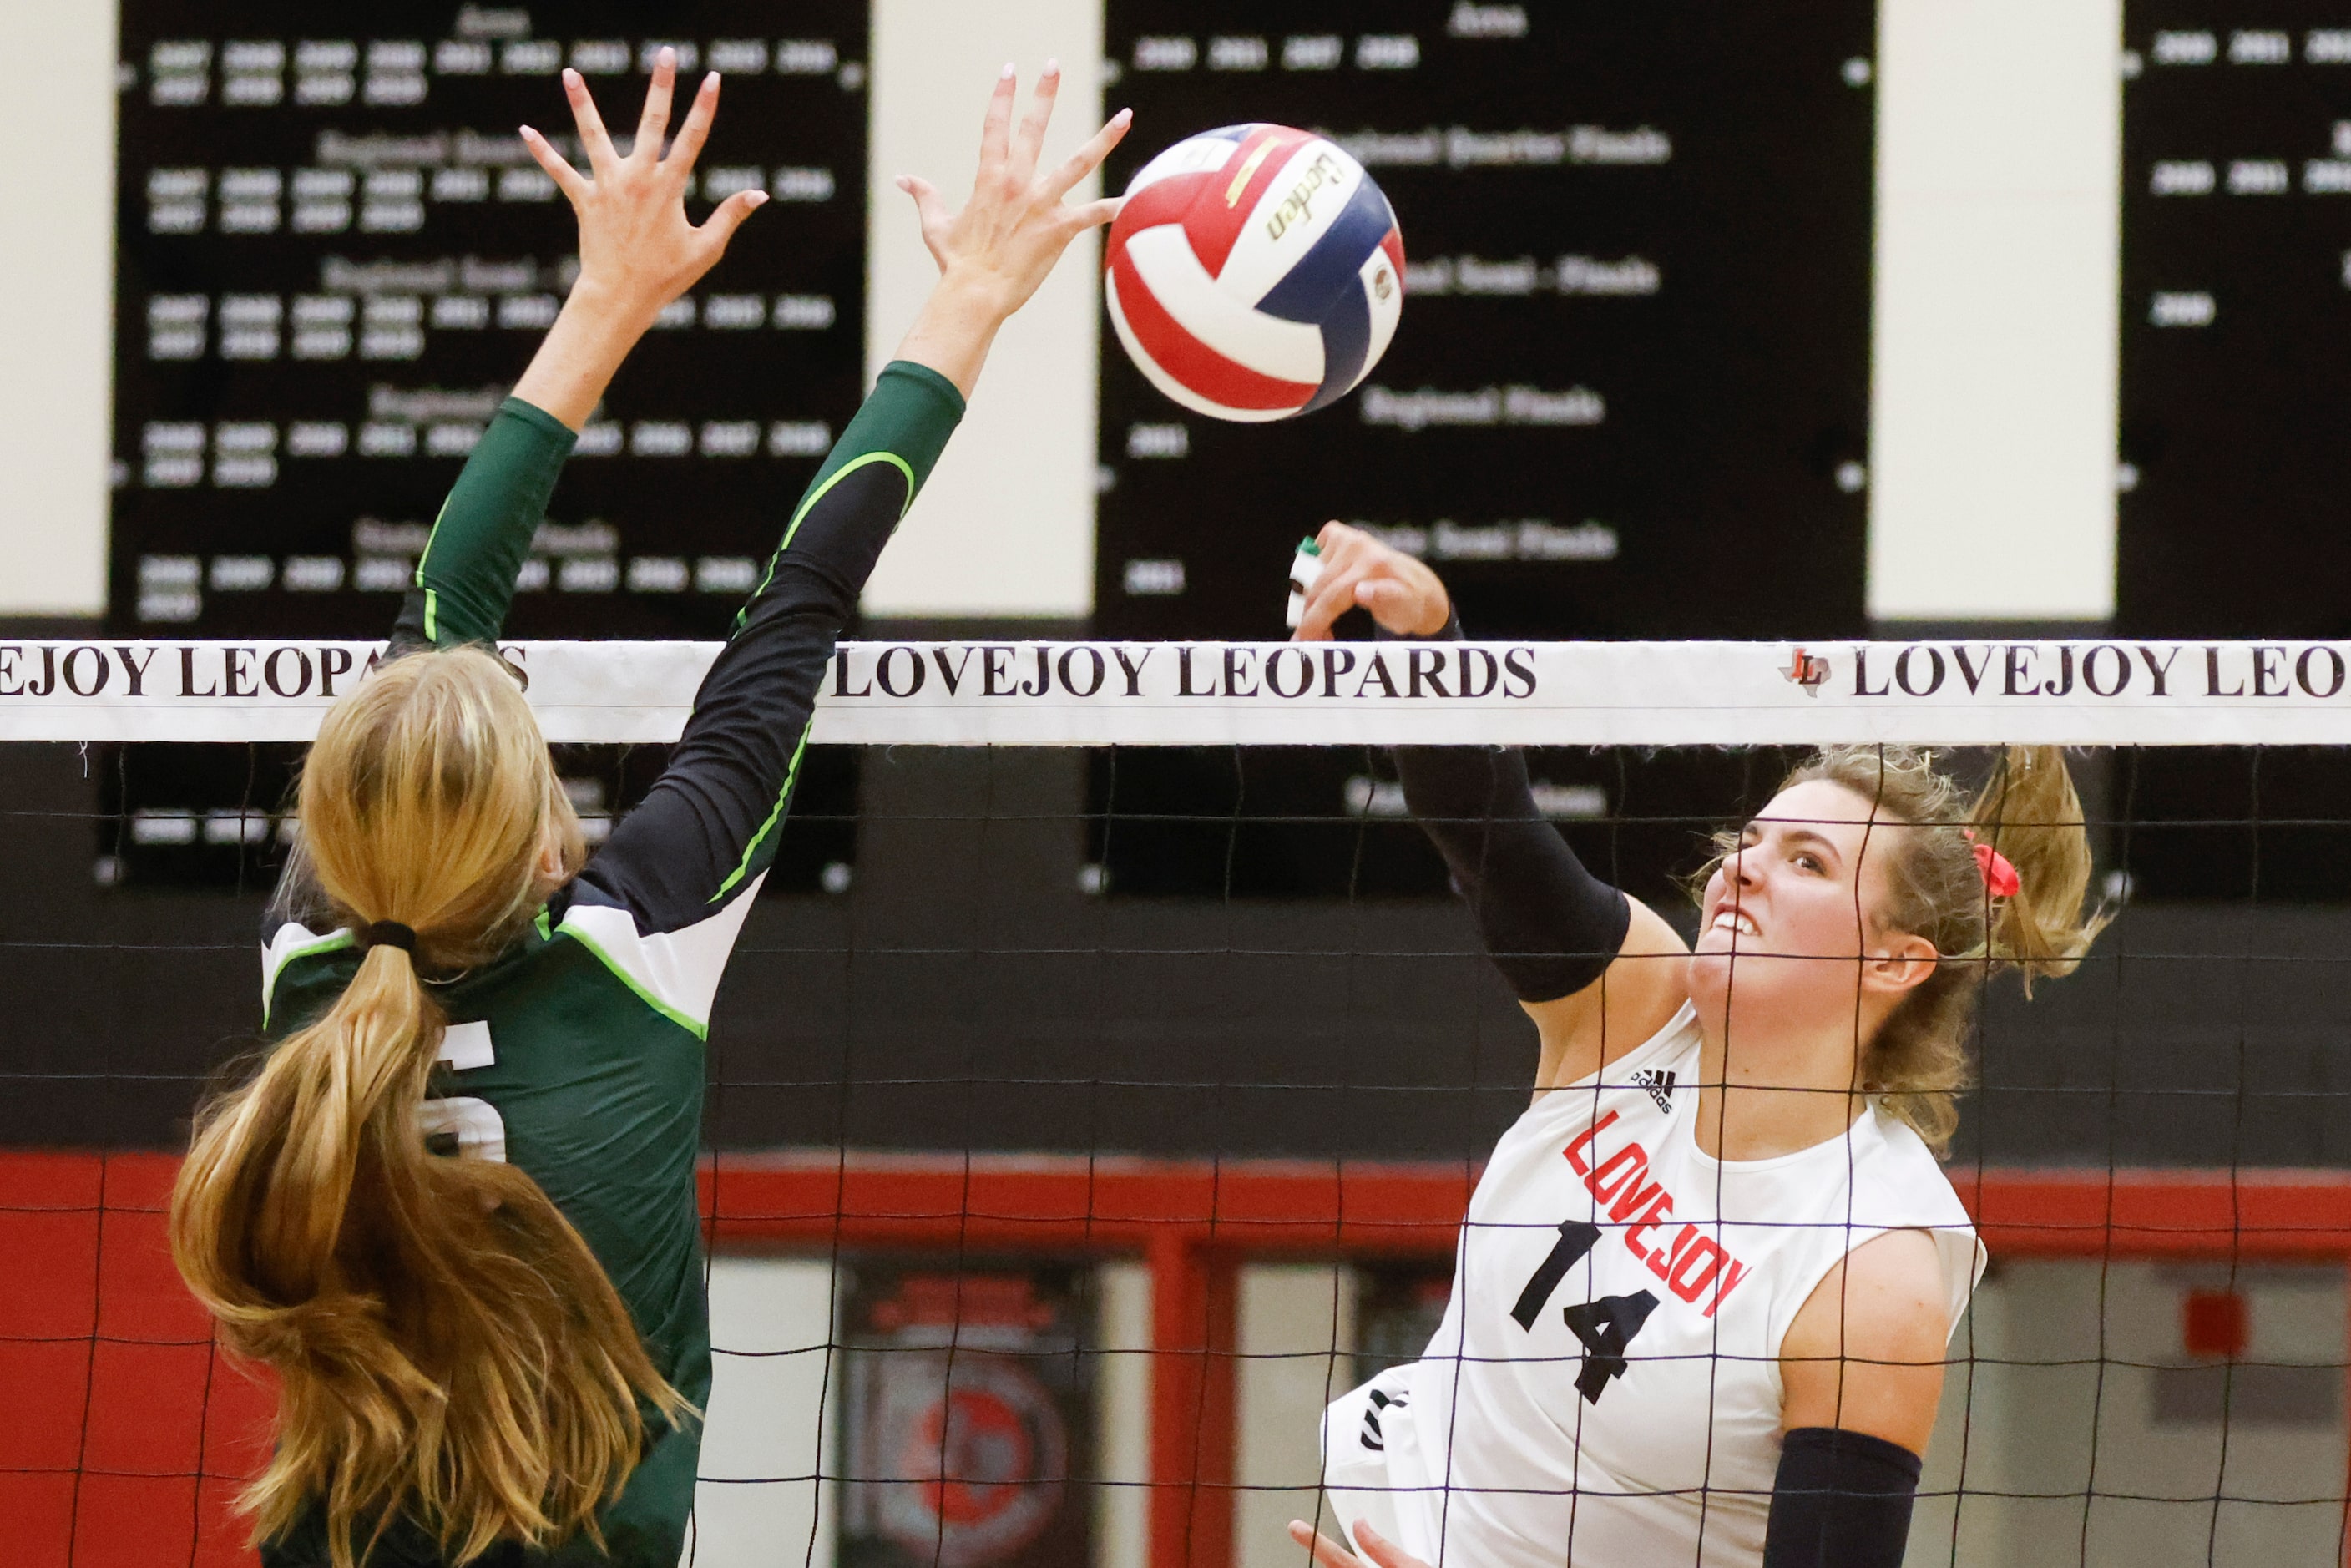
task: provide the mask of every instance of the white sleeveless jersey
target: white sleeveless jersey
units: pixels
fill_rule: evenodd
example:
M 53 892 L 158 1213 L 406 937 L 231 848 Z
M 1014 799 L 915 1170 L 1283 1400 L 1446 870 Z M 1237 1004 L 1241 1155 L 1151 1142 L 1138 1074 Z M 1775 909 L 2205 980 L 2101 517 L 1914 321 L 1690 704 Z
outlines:
M 1452 1301 L 1422 1361 L 1389 1371 L 1331 1406 L 1323 1432 L 1325 1483 L 1343 1522 L 1363 1520 L 1437 1568 L 1751 1568 L 1760 1563 L 1781 1447 L 1781 1341 L 1827 1271 L 1857 1245 L 1890 1229 L 1920 1228 L 1936 1239 L 1954 1326 L 1985 1261 L 1967 1214 L 1931 1154 L 1910 1128 L 1873 1108 L 1843 1136 L 1786 1156 L 1750 1162 L 1718 1162 L 1697 1147 L 1700 1037 L 1695 1009 L 1687 1005 L 1661 1032 L 1591 1079 L 1541 1097 L 1499 1140 L 1477 1186 L 1458 1246 Z

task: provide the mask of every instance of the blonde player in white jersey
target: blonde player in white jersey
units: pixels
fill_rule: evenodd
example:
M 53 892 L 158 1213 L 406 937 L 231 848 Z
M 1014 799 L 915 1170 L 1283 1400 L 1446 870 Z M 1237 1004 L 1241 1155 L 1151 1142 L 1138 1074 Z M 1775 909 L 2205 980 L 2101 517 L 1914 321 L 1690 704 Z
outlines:
M 1535 807 L 1522 755 L 1502 747 L 1399 748 L 1406 800 L 1446 857 L 1491 956 L 1540 1030 L 1534 1103 L 1499 1139 L 1469 1202 L 1447 1315 L 1419 1362 L 1386 1373 L 1332 1405 L 1323 1431 L 1325 1484 L 1342 1531 L 1374 1563 L 1504 1568 L 1896 1568 L 1937 1408 L 1949 1336 L 1983 1268 L 1981 1246 L 1937 1159 L 1954 1131 L 1966 1032 L 1986 976 L 2009 965 L 2032 977 L 2070 971 L 2096 929 L 2082 914 L 2090 862 L 2079 803 L 2058 751 L 2012 749 L 1973 800 L 1917 752 L 1856 747 L 1816 756 L 1734 837 L 1705 879 L 1695 947 L 1655 912 L 1592 877 Z M 1326 638 L 1339 614 L 1361 606 L 1389 637 L 1460 636 L 1444 585 L 1419 562 L 1335 522 L 1319 536 L 1324 569 L 1306 593 L 1298 636 Z M 1301 1522 L 1291 1532 L 1332 1568 L 1359 1559 Z

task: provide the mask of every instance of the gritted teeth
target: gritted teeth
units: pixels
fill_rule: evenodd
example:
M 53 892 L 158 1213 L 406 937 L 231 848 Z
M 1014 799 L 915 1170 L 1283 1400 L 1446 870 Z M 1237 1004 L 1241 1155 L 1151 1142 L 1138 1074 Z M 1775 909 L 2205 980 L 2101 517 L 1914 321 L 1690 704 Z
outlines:
M 1761 934 L 1754 921 L 1743 912 L 1726 908 L 1718 913 L 1711 923 L 1712 928 L 1753 936 Z

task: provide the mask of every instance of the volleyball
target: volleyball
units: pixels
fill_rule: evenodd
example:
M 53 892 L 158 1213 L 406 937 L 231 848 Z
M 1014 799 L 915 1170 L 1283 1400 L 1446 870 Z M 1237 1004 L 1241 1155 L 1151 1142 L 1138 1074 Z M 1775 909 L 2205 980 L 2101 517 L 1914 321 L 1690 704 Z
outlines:
M 1404 253 L 1399 227 L 1384 194 L 1354 158 L 1329 140 L 1290 127 L 1253 122 L 1207 131 L 1185 140 L 1151 160 L 1133 180 L 1107 245 L 1105 294 L 1117 337 L 1138 369 L 1167 397 L 1196 413 L 1237 423 L 1269 423 L 1321 409 L 1351 392 L 1378 362 L 1394 337 L 1402 308 Z

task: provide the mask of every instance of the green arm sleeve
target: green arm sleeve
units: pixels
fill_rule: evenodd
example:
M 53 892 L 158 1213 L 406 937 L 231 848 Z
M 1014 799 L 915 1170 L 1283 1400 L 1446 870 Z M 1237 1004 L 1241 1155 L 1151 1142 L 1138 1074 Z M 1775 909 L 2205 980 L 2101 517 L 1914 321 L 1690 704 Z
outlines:
M 559 900 L 578 899 L 629 909 L 648 934 L 686 929 L 753 884 L 772 861 L 820 685 L 873 566 L 965 411 L 951 382 L 923 366 L 893 362 L 794 510 L 767 575 L 707 674 L 665 772 Z
M 965 399 L 947 378 L 928 367 L 894 360 L 883 367 L 871 393 L 837 441 L 795 507 L 763 581 L 734 622 L 737 634 L 747 625 L 804 521 L 833 490 L 868 465 L 885 464 L 904 477 L 901 516 L 925 484 L 965 412 Z
M 794 510 L 800 516 L 843 470 L 875 453 L 893 454 L 912 469 L 912 490 L 919 490 L 936 464 L 965 410 L 965 400 L 947 378 L 931 368 L 904 361 L 892 361 L 882 371 L 872 392 L 834 445 Z
M 475 449 L 441 509 L 394 628 L 394 647 L 446 646 L 496 639 L 500 633 L 514 593 L 515 582 L 576 436 L 561 421 L 511 396 L 507 399 Z

